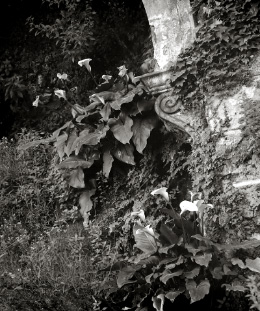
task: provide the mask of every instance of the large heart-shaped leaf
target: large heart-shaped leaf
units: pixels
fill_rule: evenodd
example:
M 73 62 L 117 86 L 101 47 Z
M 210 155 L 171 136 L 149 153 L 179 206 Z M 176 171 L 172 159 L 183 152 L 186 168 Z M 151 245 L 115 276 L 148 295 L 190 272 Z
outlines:
M 114 118 L 109 120 L 108 125 L 109 123 L 110 128 L 113 133 L 115 138 L 123 144 L 125 144 L 129 143 L 130 140 L 133 135 L 131 128 L 133 124 L 133 120 L 130 117 L 126 116 L 124 117 L 126 118 L 120 117 L 117 119 Z
M 173 245 L 173 244 L 177 244 L 179 240 L 179 237 L 166 225 L 162 223 L 160 228 L 161 238 L 162 239 L 168 244 Z
M 133 134 L 133 138 L 132 138 L 134 145 L 135 143 L 136 148 L 139 153 L 142 153 L 147 144 L 147 139 L 149 138 L 151 130 L 156 126 L 158 120 L 158 116 L 149 116 L 151 117 L 142 118 L 138 118 L 134 119 L 134 124 L 132 128 Z
M 134 156 L 133 151 L 134 153 L 134 147 L 130 144 L 122 145 L 124 144 L 118 144 L 116 149 L 113 153 L 114 157 L 123 162 L 128 164 L 135 165 Z
M 127 284 L 133 283 L 137 282 L 134 280 L 130 280 L 133 276 L 136 271 L 137 270 L 133 267 L 128 266 L 128 267 L 123 268 L 119 273 L 117 277 L 117 284 L 119 288 Z
M 148 229 L 140 225 L 136 224 L 135 225 L 133 228 L 134 237 L 136 242 L 135 247 L 136 247 L 142 250 L 144 253 L 152 255 L 153 254 L 157 251 L 157 246 L 155 238 Z
M 112 164 L 114 160 L 111 154 L 110 155 L 110 150 L 105 150 L 103 154 L 103 172 L 104 176 L 108 178 L 112 167 Z
M 132 102 L 133 98 L 134 98 L 135 94 L 131 92 L 128 93 L 124 96 L 120 98 L 119 98 L 114 101 L 110 103 L 111 107 L 115 110 L 120 110 L 122 104 Z
M 59 164 L 58 167 L 60 169 L 66 168 L 70 169 L 79 167 L 79 166 L 83 168 L 89 168 L 94 163 L 90 161 L 86 161 L 86 160 L 81 158 L 77 156 L 71 156 Z
M 209 293 L 210 285 L 209 281 L 206 279 L 202 281 L 201 281 L 199 285 L 198 286 L 194 280 L 186 280 L 186 288 L 188 289 L 191 299 L 191 303 L 193 303 L 202 299 Z
M 78 137 L 77 134 L 77 129 L 76 131 L 75 127 L 69 135 L 68 140 L 67 138 L 67 143 L 64 149 L 65 154 L 69 157 L 73 150 L 72 151 L 72 146 L 74 142 L 77 138 Z
M 85 187 L 84 178 L 84 173 L 81 167 L 76 168 L 78 169 L 73 170 L 70 177 L 69 184 L 71 187 L 78 188 L 83 188 Z
M 79 136 L 74 142 L 71 148 L 72 151 L 76 150 L 75 151 L 75 153 L 77 156 L 83 144 L 84 145 L 88 145 L 90 146 L 97 145 L 103 137 L 105 137 L 108 127 L 104 127 L 103 129 L 97 130 L 94 132 L 89 132 L 89 129 L 86 129 L 81 132 L 80 132 Z

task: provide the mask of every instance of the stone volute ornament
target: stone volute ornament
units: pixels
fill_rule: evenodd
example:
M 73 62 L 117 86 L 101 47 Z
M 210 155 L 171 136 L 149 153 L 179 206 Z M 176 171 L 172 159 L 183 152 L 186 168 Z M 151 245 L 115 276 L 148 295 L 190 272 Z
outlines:
M 151 29 L 152 38 L 154 49 L 154 58 L 156 62 L 155 72 L 147 73 L 139 77 L 148 89 L 151 94 L 160 94 L 157 99 L 155 105 L 156 112 L 170 130 L 178 129 L 185 132 L 192 136 L 193 131 L 191 124 L 192 117 L 189 113 L 185 111 L 180 99 L 175 96 L 171 83 L 171 77 L 173 73 L 173 68 L 177 61 L 179 54 L 193 43 L 195 38 L 195 28 L 189 0 L 143 0 L 143 2 Z

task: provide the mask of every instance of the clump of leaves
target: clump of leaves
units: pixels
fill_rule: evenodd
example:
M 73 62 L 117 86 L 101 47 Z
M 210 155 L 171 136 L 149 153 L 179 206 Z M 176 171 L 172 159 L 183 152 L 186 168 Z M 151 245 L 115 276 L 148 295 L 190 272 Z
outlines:
M 76 99 L 73 95 L 68 87 L 68 76 L 65 74 L 56 74 L 61 81 L 63 88 L 58 90 L 54 90 L 54 94 L 62 101 L 71 108 L 72 120 L 67 122 L 60 128 L 56 130 L 50 138 L 31 142 L 19 148 L 23 150 L 42 143 L 53 143 L 60 158 L 59 169 L 64 169 L 69 170 L 69 175 L 68 182 L 71 187 L 82 190 L 79 201 L 81 208 L 81 213 L 84 218 L 85 226 L 88 222 L 89 213 L 92 208 L 91 196 L 95 195 L 95 186 L 91 177 L 91 170 L 96 172 L 101 170 L 106 178 L 109 177 L 115 159 L 129 165 L 135 165 L 135 159 L 134 154 L 135 150 L 142 155 L 151 132 L 156 126 L 158 122 L 158 118 L 153 109 L 154 100 L 146 91 L 146 87 L 134 77 L 133 73 L 127 73 L 127 69 L 124 65 L 119 68 L 119 73 L 117 79 L 110 76 L 103 76 L 104 82 L 96 87 L 95 93 L 90 96 L 88 106 L 84 107 L 78 104 Z M 85 67 L 93 79 L 91 72 L 90 59 L 85 59 L 78 62 L 80 66 Z M 39 99 L 37 97 L 33 105 L 37 106 Z
M 235 244 L 225 245 L 213 242 L 203 235 L 203 220 L 204 210 L 213 207 L 202 200 L 194 200 L 180 203 L 181 213 L 179 214 L 171 207 L 161 210 L 162 213 L 166 214 L 171 218 L 166 221 L 162 221 L 156 231 L 149 225 L 145 226 L 147 222 L 143 210 L 135 211 L 130 215 L 139 219 L 133 224 L 133 233 L 137 248 L 142 252 L 122 261 L 117 262 L 99 272 L 110 271 L 117 271 L 116 284 L 111 287 L 105 299 L 112 305 L 118 305 L 125 310 L 129 309 L 142 310 L 152 304 L 155 309 L 159 311 L 163 310 L 166 301 L 174 303 L 177 297 L 184 294 L 193 303 L 203 299 L 213 289 L 224 287 L 229 290 L 246 292 L 246 280 L 242 270 L 247 269 L 260 273 L 259 259 L 239 258 L 238 250 L 246 250 L 260 246 L 260 240 L 250 240 Z M 152 192 L 152 194 L 160 194 L 169 202 L 169 197 L 165 187 Z M 190 220 L 181 215 L 187 212 L 196 213 Z M 103 284 L 105 289 L 107 284 Z

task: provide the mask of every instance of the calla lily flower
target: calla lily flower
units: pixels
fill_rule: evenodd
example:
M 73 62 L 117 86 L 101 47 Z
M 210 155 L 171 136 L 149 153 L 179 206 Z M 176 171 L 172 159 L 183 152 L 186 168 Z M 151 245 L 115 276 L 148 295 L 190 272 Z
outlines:
M 66 92 L 63 90 L 55 90 L 54 92 L 56 96 L 60 97 L 58 98 L 62 98 L 66 100 L 67 100 L 66 96 Z
M 34 102 L 33 101 L 32 106 L 38 107 L 39 103 L 39 96 L 36 96 L 36 98 Z
M 61 80 L 67 80 L 68 76 L 66 73 L 60 74 L 61 73 L 57 73 L 57 77 Z
M 139 211 L 133 212 L 131 213 L 131 217 L 136 216 L 137 216 L 143 221 L 145 221 L 145 217 L 144 210 L 142 209 Z
M 91 66 L 89 64 L 92 59 L 88 58 L 86 59 L 85 59 L 78 61 L 78 65 L 82 67 L 84 65 L 90 73 L 91 71 Z
M 109 80 L 113 77 L 110 75 L 102 75 L 102 79 L 106 80 L 105 81 L 104 83 L 109 83 Z
M 169 195 L 167 191 L 167 188 L 166 187 L 162 187 L 162 188 L 157 189 L 151 192 L 151 195 L 159 194 L 163 196 L 168 202 L 169 200 Z
M 149 224 L 148 226 L 145 226 L 147 227 L 141 229 L 137 229 L 136 232 L 137 236 L 139 234 L 146 233 L 154 237 L 155 237 L 154 231 L 153 230 Z
M 186 201 L 182 201 L 180 204 L 181 211 L 180 215 L 184 213 L 185 211 L 198 212 L 198 207 L 195 203 L 188 201 L 184 200 Z
M 126 74 L 128 70 L 125 66 L 126 65 L 121 65 L 123 66 L 118 67 L 119 71 L 119 74 L 117 74 L 121 77 L 124 77 Z

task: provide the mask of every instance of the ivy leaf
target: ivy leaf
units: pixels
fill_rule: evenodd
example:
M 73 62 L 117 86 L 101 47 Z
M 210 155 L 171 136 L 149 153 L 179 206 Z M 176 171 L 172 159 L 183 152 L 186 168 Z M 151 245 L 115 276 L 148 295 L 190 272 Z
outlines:
M 198 275 L 200 271 L 200 267 L 196 267 L 192 270 L 184 273 L 185 278 L 190 279 L 194 279 L 194 277 Z
M 133 283 L 137 282 L 134 280 L 130 280 L 134 275 L 134 274 L 136 271 L 136 269 L 132 267 L 129 266 L 124 268 L 119 272 L 117 279 L 117 284 L 119 288 L 127 284 Z
M 252 271 L 260 273 L 260 258 L 257 258 L 253 260 L 251 259 L 246 259 L 246 267 Z
M 168 299 L 172 301 L 170 302 L 174 302 L 174 301 L 177 297 L 178 296 L 186 290 L 184 289 L 179 289 L 176 291 L 171 291 L 169 292 L 164 296 Z
M 164 294 L 160 294 L 155 297 L 152 297 L 153 305 L 154 308 L 158 311 L 163 311 L 163 309 L 165 298 Z
M 115 138 L 123 144 L 125 144 L 129 143 L 130 140 L 133 135 L 131 128 L 133 124 L 133 120 L 130 117 L 126 116 L 125 115 L 124 121 L 122 117 L 117 118 L 119 119 L 114 119 L 114 118 L 109 120 L 108 123 L 112 132 L 113 132 Z
M 54 145 L 56 147 L 58 154 L 60 158 L 61 161 L 63 157 L 65 152 L 64 153 L 65 142 L 66 142 L 68 138 L 68 134 L 67 133 L 63 133 L 63 134 L 57 137 L 57 140 Z
M 110 150 L 105 150 L 103 154 L 103 174 L 107 179 L 109 176 L 109 174 L 111 170 L 112 166 L 112 164 L 114 160 L 111 154 L 110 155 Z
M 196 263 L 202 266 L 208 267 L 208 265 L 212 258 L 212 254 L 210 253 L 205 253 L 201 255 L 195 255 L 193 258 Z
M 157 250 L 157 245 L 155 239 L 155 237 L 151 234 L 150 234 L 146 228 L 137 224 L 135 224 L 135 226 L 133 228 L 134 237 L 136 242 L 135 247 L 139 248 L 140 249 L 145 253 L 150 255 L 154 254 Z
M 153 109 L 155 102 L 155 98 L 151 98 L 153 99 L 143 99 L 137 102 L 137 107 L 140 113 L 144 111 L 149 111 Z
M 135 143 L 136 148 L 139 153 L 142 153 L 147 144 L 147 139 L 149 138 L 151 130 L 156 126 L 158 119 L 155 115 L 151 117 L 143 118 L 138 118 L 134 119 L 134 124 L 132 128 L 133 134 L 133 138 L 132 138 L 134 145 Z
M 188 289 L 191 299 L 191 303 L 193 303 L 202 299 L 209 293 L 210 285 L 209 281 L 206 279 L 202 281 L 201 281 L 199 285 L 196 285 L 196 282 L 193 280 L 187 280 L 186 283 L 186 288 Z
M 135 165 L 134 156 L 133 151 L 134 153 L 134 147 L 130 144 L 122 145 L 124 144 L 118 144 L 116 149 L 113 153 L 114 157 L 123 162 L 128 164 Z
M 89 214 L 88 214 L 91 210 L 93 206 L 93 201 L 92 203 L 91 196 L 93 196 L 95 193 L 96 189 L 91 189 L 93 190 L 87 190 L 83 192 L 80 196 L 79 200 L 79 204 L 81 208 L 80 207 L 80 212 L 85 221 L 87 222 L 89 217 Z
M 164 283 L 166 286 L 167 281 L 172 278 L 176 276 L 179 276 L 183 274 L 183 269 L 179 270 L 178 270 L 172 273 L 168 271 L 170 270 L 168 270 L 164 271 L 163 275 L 160 277 L 160 281 Z
M 85 168 L 89 168 L 94 163 L 90 161 L 86 161 L 86 160 L 81 158 L 77 156 L 72 156 L 61 162 L 57 167 L 60 169 L 65 169 L 63 168 L 71 169 L 79 167 Z
M 77 135 L 77 130 L 74 128 L 72 132 L 70 133 L 68 138 L 67 143 L 64 149 L 65 154 L 69 157 L 73 150 L 72 151 L 72 146 L 74 142 L 78 136 Z
M 78 167 L 78 168 L 72 171 L 69 182 L 69 185 L 74 188 L 83 188 L 85 187 L 84 178 L 84 173 L 81 167 Z

